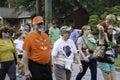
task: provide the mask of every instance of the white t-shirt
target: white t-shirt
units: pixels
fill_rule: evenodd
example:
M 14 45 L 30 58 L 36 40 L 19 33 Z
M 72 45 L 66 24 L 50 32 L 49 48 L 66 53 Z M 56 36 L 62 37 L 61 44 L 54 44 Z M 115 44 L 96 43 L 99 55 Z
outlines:
M 69 39 L 66 41 L 65 41 L 61 38 L 60 38 L 55 42 L 52 52 L 52 56 L 56 57 L 54 63 L 57 64 L 64 66 L 65 62 L 66 61 L 62 61 L 65 59 L 68 59 L 73 60 L 74 56 L 77 52 L 77 50 L 74 42 L 72 41 L 74 40 Z M 60 60 L 60 59 L 64 59 L 62 60 Z
M 24 42 L 23 41 L 23 40 L 16 39 L 15 41 L 14 39 L 14 41 L 18 54 L 19 55 L 23 54 L 23 50 L 22 47 Z

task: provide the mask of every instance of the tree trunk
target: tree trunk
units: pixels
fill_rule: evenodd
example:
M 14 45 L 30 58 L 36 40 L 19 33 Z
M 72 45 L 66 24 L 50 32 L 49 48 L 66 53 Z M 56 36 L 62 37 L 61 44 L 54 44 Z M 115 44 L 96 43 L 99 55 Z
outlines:
M 45 0 L 45 30 L 47 30 L 49 28 L 47 27 L 50 22 L 51 22 L 52 18 L 52 0 Z
M 36 15 L 41 16 L 42 14 L 42 0 L 36 0 Z

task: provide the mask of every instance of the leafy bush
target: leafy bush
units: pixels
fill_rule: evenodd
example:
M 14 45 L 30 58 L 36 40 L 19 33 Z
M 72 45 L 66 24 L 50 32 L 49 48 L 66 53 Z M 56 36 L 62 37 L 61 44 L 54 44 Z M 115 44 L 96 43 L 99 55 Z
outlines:
M 118 59 L 117 57 L 115 61 L 115 66 L 120 68 L 120 55 L 118 55 Z
M 89 18 L 89 25 L 91 26 L 92 30 L 92 34 L 95 35 L 95 38 L 99 37 L 98 36 L 98 31 L 96 25 L 97 27 L 97 23 L 98 25 L 101 21 L 105 21 L 104 20 L 106 16 L 106 15 L 110 14 L 114 14 L 116 16 L 120 16 L 120 6 L 115 6 L 111 8 L 105 8 L 105 12 L 103 14 L 99 15 L 91 15 Z M 115 26 L 118 26 L 118 21 L 116 21 L 115 24 Z
M 91 15 L 89 18 L 89 25 L 91 26 L 92 34 L 96 36 L 95 37 L 96 39 L 98 34 L 97 25 L 100 21 L 99 17 L 96 15 Z

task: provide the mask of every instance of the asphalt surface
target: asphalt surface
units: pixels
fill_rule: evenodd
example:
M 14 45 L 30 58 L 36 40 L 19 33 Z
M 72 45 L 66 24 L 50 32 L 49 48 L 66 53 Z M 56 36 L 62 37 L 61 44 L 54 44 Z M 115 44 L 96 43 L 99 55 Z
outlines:
M 71 80 L 75 80 L 76 77 L 79 71 L 78 65 L 76 64 L 74 64 L 73 69 Z M 99 68 L 96 69 L 98 69 L 97 74 L 97 80 L 104 80 L 101 72 Z M 82 80 L 90 80 L 91 76 L 90 78 L 90 73 L 89 69 L 88 69 L 85 75 Z M 116 71 L 116 80 L 120 80 L 120 72 Z M 22 78 L 17 78 L 17 80 L 25 80 L 25 79 L 24 75 Z M 5 80 L 9 80 L 8 75 Z M 53 73 L 53 77 L 54 79 L 52 80 L 56 80 L 55 79 L 54 75 Z

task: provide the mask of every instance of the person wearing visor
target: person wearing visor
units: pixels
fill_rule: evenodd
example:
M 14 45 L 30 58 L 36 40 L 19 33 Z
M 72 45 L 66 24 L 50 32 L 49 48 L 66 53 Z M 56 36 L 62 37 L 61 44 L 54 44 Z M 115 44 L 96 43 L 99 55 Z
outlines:
M 74 59 L 78 62 L 79 66 L 81 72 L 82 70 L 82 66 L 80 61 L 78 57 L 77 51 L 74 41 L 69 38 L 70 36 L 70 32 L 71 34 L 70 29 L 71 31 L 70 27 L 66 26 L 63 26 L 60 28 L 61 36 L 55 43 L 52 51 L 52 57 L 53 71 L 54 71 L 56 80 L 70 80 L 71 78 L 72 65 L 74 58 L 76 58 Z
M 43 22 L 44 22 L 42 17 L 41 16 L 37 16 L 33 18 L 33 21 L 34 31 L 32 32 L 25 38 L 23 46 L 24 53 L 23 56 L 23 60 L 25 71 L 25 75 L 28 80 L 52 80 L 51 66 L 50 63 L 50 41 L 49 36 L 45 33 L 43 31 Z

